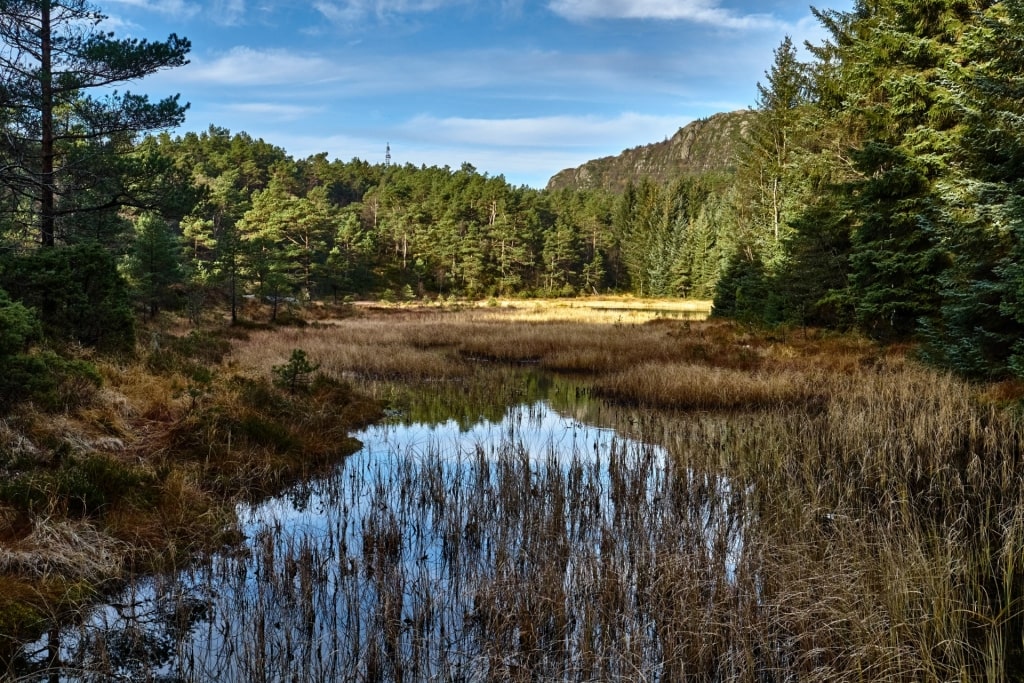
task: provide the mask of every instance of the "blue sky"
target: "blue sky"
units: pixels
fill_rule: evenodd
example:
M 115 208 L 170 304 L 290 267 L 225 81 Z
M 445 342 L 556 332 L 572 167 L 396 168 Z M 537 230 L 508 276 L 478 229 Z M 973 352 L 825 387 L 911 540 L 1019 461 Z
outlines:
M 459 167 L 464 161 L 493 176 L 501 174 L 512 183 L 541 187 L 559 170 L 669 137 L 691 120 L 756 105 L 756 85 L 772 62 L 772 52 L 786 34 L 798 44 L 823 37 L 805 2 L 774 0 L 321 0 L 302 2 L 279 0 L 97 0 L 117 36 L 165 39 L 171 31 L 191 39 L 190 65 L 155 75 L 126 88 L 159 97 L 177 93 L 191 105 L 185 125 L 176 132 L 205 130 L 211 123 L 279 145 L 297 159 L 325 151 L 331 158 L 382 162 L 389 142 L 393 162 Z M 824 0 L 816 8 L 848 9 L 853 0 Z

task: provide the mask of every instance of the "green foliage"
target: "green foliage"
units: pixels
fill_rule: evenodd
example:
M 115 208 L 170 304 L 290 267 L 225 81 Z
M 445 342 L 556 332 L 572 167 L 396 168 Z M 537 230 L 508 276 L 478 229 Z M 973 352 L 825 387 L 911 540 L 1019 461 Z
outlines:
M 40 318 L 44 332 L 49 338 L 60 341 L 73 341 L 105 351 L 116 352 L 132 351 L 135 341 L 134 320 L 126 285 L 117 270 L 113 257 L 99 245 L 93 243 L 57 249 L 43 249 L 21 256 L 8 257 L 0 274 L 0 285 L 25 306 L 33 308 Z
M 321 366 L 310 362 L 305 351 L 298 349 L 294 349 L 288 362 L 281 365 L 275 365 L 272 369 L 275 379 L 275 385 L 286 389 L 293 395 L 297 390 L 307 388 L 312 374 Z
M 921 320 L 935 317 L 939 305 L 938 278 L 946 264 L 938 245 L 939 239 L 935 224 L 935 207 L 926 173 L 906 152 L 885 143 L 871 141 L 855 152 L 854 159 L 865 179 L 856 183 L 851 204 L 859 219 L 858 228 L 853 232 L 849 264 L 851 269 L 850 292 L 858 326 L 876 338 L 887 340 L 910 337 L 917 331 Z
M 180 337 L 154 335 L 150 342 L 149 352 L 145 359 L 147 367 L 153 372 L 162 373 L 180 373 L 195 383 L 201 385 L 209 384 L 212 379 L 211 367 L 217 365 L 230 351 L 231 345 L 229 341 L 221 336 L 197 330 Z
M 167 223 L 153 214 L 143 214 L 135 223 L 135 238 L 126 265 L 126 272 L 136 296 L 144 303 L 151 318 L 155 316 L 161 308 L 174 305 L 176 301 L 171 288 L 183 282 L 180 245 L 178 239 L 171 231 Z
M 758 253 L 748 253 L 738 252 L 730 262 L 717 285 L 713 310 L 714 317 L 730 318 L 745 321 L 755 321 L 763 319 L 765 303 L 769 294 L 769 283 L 764 264 Z
M 155 182 L 158 189 L 166 178 L 145 168 L 145 161 L 130 156 L 134 133 L 172 127 L 182 122 L 186 108 L 173 96 L 154 103 L 144 95 L 112 90 L 112 86 L 185 64 L 190 42 L 173 34 L 161 43 L 140 39 L 119 39 L 99 27 L 105 17 L 87 0 L 6 0 L 0 4 L 0 43 L 10 48 L 0 51 L 0 89 L 3 93 L 5 135 L 0 136 L 0 182 L 21 199 L 3 204 L 24 228 L 38 227 L 41 244 L 53 247 L 59 232 L 68 233 L 82 215 L 90 215 L 90 228 L 115 219 L 119 206 L 143 202 Z
M 0 360 L 26 350 L 27 345 L 40 336 L 41 330 L 38 320 L 33 312 L 20 303 L 11 301 L 8 295 L 4 290 L 0 289 Z
M 4 371 L 0 376 L 0 409 L 22 402 L 31 402 L 46 411 L 62 411 L 86 404 L 103 382 L 97 368 L 87 361 L 64 358 L 52 352 L 42 352 L 34 354 L 17 354 L 4 359 Z
M 41 327 L 32 310 L 17 302 L 12 302 L 4 290 L 0 290 L 0 362 L 4 366 L 0 377 L 0 409 L 5 409 L 17 403 L 30 401 L 44 409 L 54 411 L 70 408 L 85 402 L 101 384 L 101 378 L 95 367 L 86 361 L 65 359 L 51 352 L 27 354 L 27 345 L 41 336 Z
M 244 442 L 254 446 L 260 446 L 269 448 L 278 453 L 287 453 L 292 452 L 300 445 L 300 441 L 294 437 L 288 427 L 280 422 L 277 418 L 267 417 L 257 414 L 250 413 L 243 416 L 233 424 L 233 432 Z
M 55 468 L 45 469 L 30 467 L 23 471 L 13 471 L 0 482 L 0 501 L 42 514 L 57 510 L 71 516 L 95 515 L 124 501 L 144 502 L 155 495 L 155 481 L 152 475 L 138 468 L 106 455 L 94 454 L 81 457 L 65 456 Z

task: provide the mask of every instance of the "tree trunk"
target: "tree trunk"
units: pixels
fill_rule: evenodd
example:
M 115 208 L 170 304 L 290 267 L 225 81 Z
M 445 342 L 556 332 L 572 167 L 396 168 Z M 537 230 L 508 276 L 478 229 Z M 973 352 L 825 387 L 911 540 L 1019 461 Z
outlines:
M 51 33 L 51 0 L 44 0 L 40 3 L 41 75 L 41 157 L 40 180 L 41 185 L 40 204 L 40 224 L 41 242 L 44 247 L 52 247 L 55 243 L 54 133 L 53 112 L 52 38 Z

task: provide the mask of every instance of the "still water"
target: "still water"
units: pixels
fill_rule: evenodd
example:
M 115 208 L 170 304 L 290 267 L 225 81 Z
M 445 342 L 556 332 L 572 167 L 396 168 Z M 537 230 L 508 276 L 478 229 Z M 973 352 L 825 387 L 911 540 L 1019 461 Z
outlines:
M 142 578 L 62 638 L 63 680 L 267 681 L 335 681 L 630 680 L 672 679 L 664 601 L 672 598 L 666 571 L 726 576 L 740 549 L 740 526 L 735 495 L 724 480 L 679 468 L 663 447 L 579 420 L 574 413 L 539 399 L 515 405 L 488 419 L 414 421 L 407 413 L 357 435 L 364 447 L 327 477 L 297 485 L 281 496 L 238 510 L 246 540 L 240 548 L 214 556 L 177 575 Z M 728 590 L 725 578 L 708 582 L 710 590 Z

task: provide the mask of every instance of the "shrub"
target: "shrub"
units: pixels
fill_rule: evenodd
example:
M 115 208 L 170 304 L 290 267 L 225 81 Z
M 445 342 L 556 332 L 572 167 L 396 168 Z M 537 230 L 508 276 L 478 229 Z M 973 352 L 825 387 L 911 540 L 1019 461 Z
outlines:
M 300 388 L 306 388 L 309 383 L 311 374 L 319 368 L 319 364 L 312 364 L 308 359 L 304 350 L 294 349 L 288 362 L 282 365 L 273 366 L 272 370 L 275 377 L 275 385 L 286 389 L 293 394 Z
M 54 411 L 71 409 L 87 403 L 102 384 L 102 378 L 96 367 L 88 361 L 65 359 L 49 351 L 32 355 L 20 354 L 4 359 L 4 372 L 0 374 L 0 408 L 8 407 L 17 403 L 32 401 L 45 410 Z
M 35 309 L 42 323 L 44 333 L 54 339 L 74 341 L 105 351 L 121 352 L 133 349 L 135 340 L 134 321 L 126 284 L 119 274 L 113 257 L 99 245 L 84 244 L 69 247 L 41 249 L 27 255 L 8 258 L 0 271 L 0 285 L 24 305 Z
M 38 320 L 33 312 L 20 303 L 12 301 L 6 292 L 0 288 L 0 359 L 24 351 L 30 342 L 39 337 L 41 330 Z
M 56 468 L 51 470 L 32 469 L 5 478 L 0 484 L 0 501 L 22 508 L 42 512 L 56 508 L 64 510 L 69 515 L 84 516 L 98 513 L 126 499 L 145 500 L 155 495 L 154 479 L 148 473 L 106 455 L 93 454 L 83 457 L 67 457 Z

